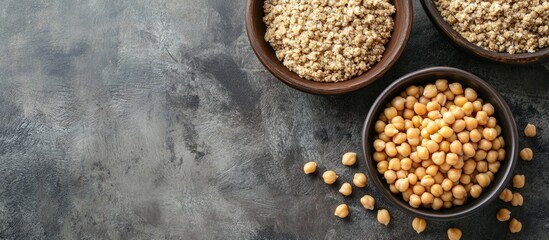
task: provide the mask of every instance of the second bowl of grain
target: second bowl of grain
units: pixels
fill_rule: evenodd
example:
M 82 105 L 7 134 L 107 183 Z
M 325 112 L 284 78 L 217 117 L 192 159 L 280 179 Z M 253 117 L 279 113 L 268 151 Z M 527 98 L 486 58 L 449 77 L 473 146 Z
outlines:
M 346 93 L 360 89 L 372 83 L 379 78 L 397 61 L 405 47 L 409 37 L 411 29 L 413 12 L 411 0 L 395 1 L 391 0 L 381 1 L 385 6 L 387 2 L 394 6 L 394 13 L 392 17 L 394 24 L 390 37 L 383 46 L 384 50 L 380 59 L 375 59 L 376 63 L 363 69 L 367 70 L 354 71 L 333 82 L 314 81 L 306 78 L 316 75 L 300 71 L 301 66 L 295 67 L 291 70 L 286 66 L 291 66 L 291 62 L 284 64 L 279 58 L 285 60 L 283 54 L 288 54 L 289 50 L 277 56 L 277 52 L 266 39 L 285 41 L 295 41 L 290 39 L 282 39 L 278 36 L 266 35 L 267 31 L 266 20 L 270 23 L 274 19 L 265 19 L 265 2 L 270 3 L 268 9 L 272 12 L 272 4 L 282 4 L 282 1 L 264 0 L 247 0 L 245 21 L 248 38 L 253 50 L 262 64 L 276 77 L 284 83 L 296 89 L 313 94 L 333 95 Z M 359 15 L 354 16 L 354 7 L 344 4 L 340 8 L 350 16 L 335 15 L 329 12 L 330 6 L 324 6 L 324 12 L 320 14 L 320 20 L 314 22 L 313 28 L 325 26 L 329 24 L 336 26 L 328 31 L 342 30 L 339 21 L 344 22 L 348 18 L 366 18 L 369 14 L 362 14 L 360 8 L 370 3 L 355 0 L 348 3 L 358 4 L 357 9 Z M 291 23 L 289 19 L 285 21 L 278 20 L 283 25 L 278 28 L 296 31 L 301 34 L 304 27 L 311 28 L 303 23 Z M 317 64 L 323 64 L 319 61 L 327 61 L 326 56 L 331 55 L 329 50 L 326 55 L 311 59 L 309 66 L 318 68 Z M 343 63 L 344 67 L 348 67 L 348 59 L 333 58 L 335 65 Z M 326 49 L 337 49 L 339 44 L 335 41 L 322 47 Z M 362 51 L 356 62 L 360 62 L 371 53 Z M 328 1 L 312 1 L 306 4 L 330 4 Z M 294 50 L 297 58 L 306 54 L 301 53 L 299 49 L 289 49 Z M 364 33 L 375 36 L 375 31 L 365 29 Z M 298 3 L 293 10 L 301 12 L 302 8 Z M 314 32 L 309 30 L 312 34 L 326 34 L 326 31 Z M 355 56 L 346 53 L 342 50 L 342 56 Z M 370 15 L 375 16 L 376 12 L 372 10 Z M 319 8 L 314 8 L 310 11 L 318 11 Z M 331 4 L 342 4 L 339 1 Z M 305 17 L 308 21 L 308 16 L 301 13 Z M 321 68 L 319 73 L 326 69 Z M 287 14 L 279 9 L 282 14 Z M 330 18 L 336 19 L 332 22 Z M 357 75 L 352 73 L 361 73 Z
M 541 1 L 515 1 L 513 4 L 489 1 L 475 1 L 469 0 L 465 1 L 447 0 L 421 0 L 422 6 L 435 27 L 454 44 L 471 54 L 484 59 L 509 64 L 529 64 L 540 63 L 549 61 L 549 16 L 549 3 Z

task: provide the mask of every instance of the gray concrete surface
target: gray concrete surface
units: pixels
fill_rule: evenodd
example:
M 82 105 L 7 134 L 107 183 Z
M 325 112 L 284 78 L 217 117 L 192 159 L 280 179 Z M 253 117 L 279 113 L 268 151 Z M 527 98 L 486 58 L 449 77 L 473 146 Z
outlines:
M 549 71 L 542 66 L 508 66 L 476 60 L 454 48 L 435 30 L 416 1 L 414 26 L 409 44 L 399 62 L 380 80 L 370 87 L 348 95 L 332 97 L 310 95 L 286 87 L 265 70 L 249 47 L 243 26 L 244 0 L 187 0 L 79 1 L 5 0 L 0 2 L 0 178 L 0 239 L 444 239 L 449 226 L 463 228 L 464 239 L 544 239 L 549 228 L 549 163 L 549 119 Z M 537 123 L 540 137 L 536 139 L 522 139 L 521 144 L 535 149 L 535 160 L 527 163 L 519 162 L 516 172 L 526 174 L 527 184 L 521 191 L 525 197 L 525 207 L 511 207 L 512 215 L 523 222 L 523 232 L 511 236 L 505 224 L 494 219 L 495 211 L 506 204 L 498 201 L 473 217 L 453 222 L 430 222 L 424 235 L 415 235 L 410 226 L 412 218 L 397 210 L 382 199 L 378 191 L 371 186 L 357 191 L 348 199 L 339 195 L 336 188 L 324 185 L 319 176 L 302 175 L 302 164 L 311 159 L 319 162 L 321 170 L 334 169 L 349 181 L 352 173 L 364 170 L 363 162 L 354 168 L 344 168 L 338 161 L 344 151 L 359 151 L 362 122 L 373 100 L 392 80 L 414 70 L 433 65 L 455 66 L 475 73 L 494 85 L 508 101 L 521 128 L 528 122 Z M 365 211 L 357 201 L 366 192 L 376 197 L 379 208 L 390 208 L 393 219 L 388 227 L 377 224 L 374 213 Z M 339 220 L 333 216 L 335 205 L 348 202 L 352 211 L 349 219 Z

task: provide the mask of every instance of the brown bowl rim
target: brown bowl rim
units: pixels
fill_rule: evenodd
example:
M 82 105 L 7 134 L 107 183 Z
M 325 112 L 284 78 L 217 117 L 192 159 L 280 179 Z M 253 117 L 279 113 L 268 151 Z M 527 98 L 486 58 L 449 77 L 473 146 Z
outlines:
M 549 61 L 549 47 L 544 48 L 532 53 L 521 53 L 517 54 L 501 53 L 487 50 L 472 43 L 463 37 L 448 24 L 443 18 L 437 8 L 433 0 L 421 0 L 422 5 L 429 18 L 438 31 L 448 38 L 457 46 L 478 57 L 489 60 L 502 63 L 522 65 L 523 64 L 532 64 L 541 63 Z
M 441 220 L 446 221 L 460 219 L 476 213 L 488 205 L 496 199 L 501 191 L 505 188 L 513 173 L 517 161 L 518 149 L 518 130 L 512 112 L 504 99 L 497 90 L 486 82 L 475 75 L 460 69 L 449 67 L 431 67 L 419 70 L 401 77 L 385 89 L 374 102 L 367 115 L 361 135 L 362 139 L 362 152 L 367 172 L 371 181 L 380 192 L 382 196 L 402 211 L 413 216 L 417 216 L 432 220 Z M 457 210 L 447 210 L 452 212 L 448 213 L 443 210 L 435 211 L 422 208 L 417 209 L 413 208 L 398 196 L 393 194 L 388 188 L 387 184 L 381 180 L 381 176 L 377 173 L 377 168 L 371 156 L 372 152 L 371 146 L 373 135 L 372 129 L 378 114 L 388 101 L 392 97 L 396 95 L 407 86 L 416 82 L 427 81 L 423 78 L 433 77 L 433 81 L 437 78 L 444 78 L 451 75 L 458 76 L 468 79 L 478 85 L 493 97 L 492 104 L 502 106 L 498 111 L 502 111 L 503 119 L 499 120 L 505 122 L 511 129 L 505 128 L 504 130 L 509 132 L 510 139 L 506 139 L 506 145 L 509 144 L 506 159 L 510 163 L 501 167 L 498 174 L 503 174 L 500 182 L 493 182 L 490 186 L 489 195 L 480 198 L 457 208 Z
M 386 73 L 397 61 L 406 47 L 411 31 L 413 19 L 413 11 L 412 0 L 395 0 L 402 5 L 404 10 L 399 8 L 395 14 L 399 14 L 402 23 L 398 24 L 402 26 L 404 32 L 402 36 L 396 38 L 394 32 L 397 28 L 397 17 L 395 17 L 395 27 L 391 38 L 386 45 L 387 47 L 392 41 L 396 41 L 394 50 L 390 51 L 386 50 L 381 61 L 377 63 L 370 69 L 366 72 L 356 77 L 344 81 L 332 83 L 317 82 L 301 78 L 296 74 L 289 70 L 277 60 L 276 62 L 268 60 L 266 54 L 275 54 L 270 45 L 266 43 L 263 36 L 258 36 L 254 30 L 257 24 L 264 24 L 262 20 L 258 23 L 252 18 L 254 9 L 254 3 L 263 0 L 246 0 L 246 7 L 245 22 L 248 39 L 255 54 L 268 71 L 285 84 L 295 89 L 312 94 L 327 95 L 337 95 L 352 92 L 367 86 L 374 82 Z M 261 44 L 266 44 L 271 51 L 269 52 L 262 48 Z M 398 5 L 394 3 L 395 7 Z

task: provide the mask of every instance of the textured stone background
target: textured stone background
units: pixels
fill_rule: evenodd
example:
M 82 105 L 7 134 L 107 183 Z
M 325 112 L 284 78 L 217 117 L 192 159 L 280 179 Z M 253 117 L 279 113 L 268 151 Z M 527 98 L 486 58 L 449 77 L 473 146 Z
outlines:
M 454 48 L 437 33 L 415 0 L 414 26 L 409 44 L 399 62 L 383 78 L 369 88 L 347 95 L 332 97 L 308 95 L 285 86 L 265 70 L 249 47 L 243 26 L 244 0 L 136 0 L 118 1 L 98 0 L 84 1 L 2 0 L 0 4 L 0 168 L 0 239 L 344 239 L 348 238 L 395 239 L 445 238 L 448 226 L 463 228 L 465 239 L 502 239 L 514 237 L 525 239 L 544 239 L 549 228 L 549 163 L 549 119 L 549 71 L 542 66 L 508 66 L 475 60 Z M 425 234 L 415 235 L 410 226 L 412 218 L 389 206 L 372 187 L 356 191 L 351 198 L 344 198 L 332 187 L 324 185 L 319 176 L 305 176 L 302 172 L 303 163 L 313 158 L 324 169 L 335 169 L 348 181 L 352 173 L 363 170 L 362 162 L 356 168 L 343 168 L 339 162 L 340 154 L 350 150 L 359 151 L 361 126 L 375 96 L 394 79 L 414 70 L 433 65 L 455 66 L 475 73 L 493 84 L 504 96 L 513 109 L 520 128 L 528 121 L 538 124 L 539 139 L 522 139 L 521 144 L 535 149 L 535 160 L 527 163 L 519 162 L 516 172 L 526 174 L 525 207 L 510 209 L 524 224 L 522 233 L 511 236 L 506 226 L 495 219 L 495 210 L 506 205 L 499 201 L 473 217 L 453 222 L 430 222 Z M 366 192 L 378 198 L 378 207 L 390 208 L 393 219 L 388 227 L 378 225 L 374 212 L 366 212 L 357 201 Z M 349 202 L 352 213 L 349 219 L 339 220 L 333 216 L 334 207 L 341 202 Z

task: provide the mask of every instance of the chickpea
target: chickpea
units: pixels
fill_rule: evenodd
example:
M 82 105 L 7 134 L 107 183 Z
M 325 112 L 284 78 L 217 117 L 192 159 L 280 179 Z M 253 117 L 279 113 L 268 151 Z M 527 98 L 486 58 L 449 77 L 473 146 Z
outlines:
M 386 226 L 389 224 L 391 218 L 388 210 L 384 209 L 380 209 L 382 210 L 378 210 L 377 218 L 378 222 Z
M 405 102 L 405 109 L 413 110 L 413 107 L 414 105 L 417 101 L 417 99 L 413 96 L 407 96 Z
M 471 134 L 467 131 L 462 131 L 464 132 L 460 132 L 456 135 L 458 136 L 458 140 L 463 144 L 469 142 L 469 134 Z
M 489 117 L 487 123 L 486 122 L 486 127 L 492 128 L 496 128 L 498 127 L 496 118 L 492 117 Z M 498 136 L 501 132 L 500 131 L 502 130 L 498 130 Z
M 465 157 L 467 158 L 472 157 L 476 154 L 475 150 L 472 144 L 470 143 L 466 143 L 462 145 L 462 149 L 464 156 Z
M 478 148 L 483 150 L 486 151 L 490 151 L 488 150 L 492 149 L 492 142 L 489 141 L 485 139 L 481 139 L 483 140 L 480 140 L 478 144 Z
M 483 137 L 488 140 L 491 141 L 495 140 L 497 138 L 498 134 L 497 135 L 497 130 L 493 128 L 484 128 L 482 132 Z
M 533 153 L 532 149 L 528 148 L 524 148 L 524 149 L 520 151 L 520 155 L 521 159 L 528 161 L 532 160 L 533 158 Z
M 462 153 L 462 143 L 460 141 L 456 140 L 454 141 L 450 144 L 450 151 L 455 154 L 457 155 L 461 155 Z
M 441 114 L 440 111 L 441 107 L 439 103 L 435 101 L 431 101 L 426 104 L 426 107 L 429 112 L 439 112 L 437 113 Z
M 528 123 L 524 130 L 524 133 L 526 137 L 535 137 L 536 135 L 536 129 L 535 125 Z
M 428 118 L 434 121 L 434 120 L 438 120 L 442 118 L 442 113 L 441 115 L 439 111 L 432 111 L 428 112 Z
M 513 193 L 507 188 L 506 188 L 500 193 L 499 197 L 502 201 L 507 202 L 508 202 L 512 201 L 513 197 Z
M 428 132 L 426 128 L 422 128 L 424 129 L 421 129 L 420 134 L 422 138 L 428 139 L 430 138 L 430 134 Z
M 447 232 L 448 238 L 450 240 L 457 240 L 461 239 L 462 235 L 462 231 L 460 229 L 456 228 L 449 228 Z
M 480 173 L 476 175 L 475 178 L 480 186 L 485 187 L 487 187 L 490 183 L 491 181 L 488 175 L 483 173 Z
M 520 193 L 516 192 L 512 194 L 514 195 L 513 196 L 511 201 L 511 205 L 514 206 L 522 206 L 523 204 L 523 197 Z
M 340 218 L 346 218 L 349 214 L 349 209 L 347 205 L 346 204 L 342 204 L 338 206 L 337 207 L 335 211 L 334 215 Z
M 400 159 L 396 158 L 392 158 L 389 162 L 388 169 L 396 171 L 400 170 Z
M 417 167 L 419 168 L 416 168 L 415 172 L 414 172 L 416 176 L 420 179 L 424 177 L 426 174 L 426 169 L 422 167 Z
M 492 149 L 495 150 L 499 150 L 502 146 L 501 142 L 500 141 L 498 137 L 497 139 L 495 139 L 492 143 Z
M 443 92 L 447 90 L 448 88 L 448 81 L 445 79 L 438 79 L 437 81 L 436 79 L 435 85 L 437 90 L 441 92 Z
M 525 184 L 525 176 L 523 175 L 518 175 L 518 174 L 513 177 L 513 187 L 516 188 L 523 188 Z
M 460 183 L 465 184 L 469 184 L 471 181 L 471 175 L 462 174 L 459 180 Z
M 407 177 L 408 172 L 401 169 L 401 170 L 396 171 L 397 180 L 398 179 L 402 179 Z
M 376 133 L 380 133 L 384 132 L 384 131 L 386 124 L 386 123 L 380 120 L 376 121 L 376 122 L 374 126 L 374 129 Z
M 396 116 L 391 119 L 391 123 L 396 129 L 401 131 L 404 130 L 404 121 L 403 117 L 400 116 Z
M 477 98 L 477 94 L 475 90 L 471 88 L 466 88 L 464 92 L 465 97 L 470 101 L 472 102 L 476 100 Z
M 420 196 L 421 200 L 422 204 L 428 205 L 433 203 L 434 199 L 433 195 L 429 192 L 425 192 Z
M 395 194 L 399 193 L 398 189 L 396 188 L 394 184 L 392 184 L 388 186 L 390 187 L 389 188 L 391 192 Z
M 413 118 L 414 115 L 415 117 L 415 112 L 413 110 L 409 109 L 404 109 L 403 112 L 403 114 L 402 114 L 404 118 L 404 119 L 408 120 Z
M 454 117 L 456 120 L 457 123 L 457 120 L 461 120 L 465 117 L 465 113 L 463 109 L 458 107 L 454 108 L 449 111 L 454 115 Z
M 421 180 L 420 184 L 426 187 L 429 187 L 435 183 L 435 181 L 433 177 L 429 175 L 424 175 L 421 179 Z
M 303 169 L 305 174 L 311 174 L 315 172 L 316 170 L 317 165 L 316 163 L 311 161 L 312 162 L 308 162 L 305 164 Z
M 392 170 L 386 170 L 384 174 L 384 178 L 385 178 L 388 184 L 390 184 L 394 183 L 394 182 L 397 178 L 396 172 Z
M 475 160 L 478 161 L 485 159 L 487 155 L 487 152 L 483 150 L 478 150 L 480 151 L 477 151 L 474 157 Z
M 342 157 L 342 164 L 348 166 L 354 165 L 356 161 L 356 156 L 358 155 L 354 152 L 346 152 Z M 394 144 L 393 145 L 394 147 Z
M 453 182 L 457 182 L 461 178 L 462 170 L 463 169 L 459 169 L 453 168 L 449 170 L 448 170 L 447 174 L 447 178 Z
M 408 87 L 407 87 L 405 91 L 407 95 L 412 96 L 416 96 L 416 98 L 419 94 L 419 87 L 415 86 L 416 85 L 412 85 Z
M 409 173 L 407 177 L 409 179 L 409 183 L 412 185 L 415 185 L 417 183 L 418 179 L 417 175 L 416 175 L 413 173 Z
M 402 197 L 404 201 L 409 202 L 409 200 L 410 196 L 414 193 L 413 192 L 412 188 L 408 188 L 406 191 L 402 192 Z
M 420 195 L 421 195 L 426 191 L 425 187 L 419 184 L 412 186 L 413 193 L 419 196 Z
M 373 210 L 375 205 L 375 200 L 372 196 L 368 195 L 364 195 L 360 200 L 360 201 L 364 208 L 369 210 Z
M 386 142 L 392 141 L 391 140 L 390 136 L 389 138 L 384 132 L 379 134 L 378 133 L 378 138 Z
M 405 178 L 401 179 L 396 180 L 395 185 L 396 188 L 401 192 L 405 192 L 409 187 L 409 179 Z
M 388 169 L 388 161 L 384 161 L 386 160 L 382 161 L 381 161 L 377 163 L 377 169 L 380 174 L 384 174 Z
M 501 161 L 505 159 L 506 152 L 505 149 L 499 149 L 498 152 L 498 160 Z
M 414 208 L 418 208 L 421 204 L 421 200 L 419 196 L 415 194 L 413 194 L 410 196 L 409 205 Z
M 453 195 L 451 191 L 445 191 L 440 197 L 441 200 L 445 202 L 451 201 L 450 202 L 453 200 Z
M 427 110 L 425 104 L 417 102 L 415 103 L 413 108 L 415 113 L 421 116 L 426 114 L 427 112 Z
M 456 82 L 457 83 L 453 83 L 449 84 L 449 88 L 452 93 L 456 95 L 464 94 L 463 93 L 463 89 L 461 84 Z
M 446 201 L 443 203 L 443 207 L 446 208 L 451 208 L 453 206 L 452 201 Z
M 431 165 L 426 168 L 426 174 L 427 174 L 433 177 L 438 173 L 438 166 L 434 165 Z
M 479 130 L 477 129 L 472 129 L 474 130 L 470 131 L 469 135 L 469 139 L 474 143 L 479 142 L 482 138 L 482 136 Z
M 413 219 L 412 224 L 413 229 L 419 234 L 419 233 L 423 232 L 426 228 L 427 224 L 426 220 L 417 217 Z
M 439 127 L 435 122 L 431 121 L 427 124 L 427 127 L 426 128 L 429 134 L 433 134 L 437 132 L 439 129 Z
M 453 153 L 447 153 L 446 156 L 446 163 L 448 163 L 450 165 L 455 165 L 459 160 L 459 158 L 457 154 Z
M 482 110 L 482 105 L 481 101 L 477 100 L 475 101 L 473 101 L 472 104 L 473 104 L 473 108 L 474 112 L 477 112 Z
M 450 150 L 450 142 L 448 141 L 442 141 L 439 145 L 439 150 L 443 152 L 449 152 Z
M 437 132 L 445 138 L 450 138 L 454 133 L 453 129 L 447 126 L 444 126 Z
M 457 106 L 461 107 L 465 106 L 463 105 L 468 102 L 468 99 L 465 97 L 461 96 L 457 96 L 454 98 L 454 102 Z
M 336 181 L 338 177 L 334 171 L 330 170 L 325 172 L 324 172 L 322 176 L 324 180 L 325 183 L 330 185 L 336 182 Z
M 426 96 L 420 96 L 419 98 L 419 102 L 425 105 L 429 102 L 430 102 L 430 99 L 425 97 Z
M 473 198 L 477 198 L 480 197 L 483 188 L 480 185 L 476 184 L 477 185 L 473 185 L 470 190 L 470 194 Z
M 352 186 L 348 183 L 343 183 L 340 189 L 339 190 L 340 193 L 345 196 L 348 196 L 352 194 Z
M 425 168 L 426 168 L 434 164 L 434 163 L 430 158 L 429 160 L 425 160 L 421 162 L 421 166 Z
M 488 117 L 487 113 L 483 111 L 478 111 L 475 118 L 477 121 L 478 125 L 485 126 L 488 122 L 489 117 Z
M 453 182 L 449 179 L 447 178 L 442 181 L 441 186 L 442 187 L 444 191 L 449 191 L 451 190 L 453 186 Z
M 489 115 L 487 116 L 492 116 L 494 114 L 495 110 L 492 104 L 488 103 L 487 103 L 482 106 L 482 110 L 486 112 Z
M 500 162 L 494 162 L 492 163 L 488 163 L 488 169 L 491 173 L 495 173 L 494 174 L 498 172 L 500 167 Z
M 384 114 L 388 120 L 392 120 L 393 117 L 397 116 L 398 112 L 397 114 L 397 109 L 393 107 L 389 107 L 385 109 L 384 110 Z
M 431 187 L 430 191 L 433 196 L 436 197 L 440 197 L 443 193 L 444 191 L 441 185 L 439 184 L 433 184 Z
M 423 120 L 421 116 L 415 115 L 417 116 L 412 117 L 412 122 L 414 126 L 414 127 L 419 128 L 417 127 L 421 126 L 421 123 Z
M 398 96 L 394 98 L 393 99 L 391 102 L 391 106 L 395 108 L 396 110 L 400 111 L 404 109 L 405 105 L 405 99 L 403 97 L 399 96 Z
M 464 120 L 466 125 L 466 129 L 469 131 L 471 131 L 477 128 L 478 124 L 478 120 L 474 118 L 470 117 L 464 117 Z
M 466 102 L 463 106 L 462 108 L 466 116 L 471 116 L 474 110 L 474 107 L 472 103 L 470 102 Z
M 418 146 L 417 147 L 417 153 L 419 158 L 423 160 L 425 160 L 429 159 L 429 152 L 427 148 L 426 147 Z
M 467 192 L 464 186 L 460 185 L 455 185 L 452 189 L 452 193 L 454 198 L 458 199 L 462 199 L 466 197 L 467 196 Z
M 356 173 L 353 178 L 353 184 L 357 187 L 361 188 L 365 187 L 367 182 L 367 178 L 365 174 L 361 173 Z
M 521 231 L 522 229 L 522 223 L 515 218 L 514 218 L 510 221 L 509 226 L 509 228 L 511 233 L 517 233 Z
M 511 212 L 507 209 L 506 208 L 502 208 L 497 212 L 496 217 L 499 221 L 503 222 L 509 220 Z
M 383 140 L 377 139 L 375 141 L 374 139 L 373 145 L 375 150 L 379 152 L 379 151 L 383 151 L 385 147 L 386 143 Z
M 405 142 L 407 138 L 406 134 L 404 133 L 397 133 L 394 137 L 393 135 L 392 141 L 396 144 L 401 144 Z
M 375 152 L 373 155 L 373 159 L 377 162 L 379 162 L 387 159 L 388 156 L 387 155 L 385 152 Z
M 433 140 L 438 143 L 442 142 L 443 138 L 441 134 L 440 133 L 436 133 L 431 135 L 430 134 L 430 139 Z
M 438 93 L 436 97 L 435 96 L 435 100 L 440 106 L 444 106 L 446 104 L 447 100 L 446 96 L 442 93 Z M 445 113 L 444 112 L 441 108 L 441 113 Z

